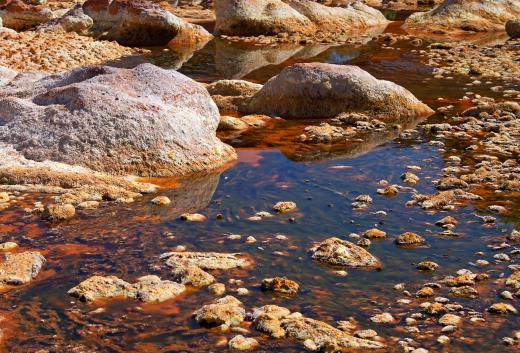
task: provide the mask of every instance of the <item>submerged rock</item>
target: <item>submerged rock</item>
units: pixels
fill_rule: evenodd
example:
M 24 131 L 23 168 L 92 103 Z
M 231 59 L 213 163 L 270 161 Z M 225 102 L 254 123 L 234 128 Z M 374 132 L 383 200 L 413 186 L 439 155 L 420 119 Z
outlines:
M 37 276 L 45 262 L 45 258 L 38 252 L 24 252 L 20 253 L 5 253 L 1 255 L 3 260 L 0 264 L 0 285 L 19 285 L 28 283 Z
M 444 3 L 430 11 L 412 14 L 405 22 L 405 28 L 408 30 L 431 32 L 437 30 L 449 32 L 466 31 L 480 32 L 491 31 L 503 31 L 505 23 L 510 20 L 520 17 L 520 2 L 508 0 L 445 0 Z
M 165 280 L 161 280 L 158 276 L 152 275 L 140 277 L 136 283 L 131 284 L 115 276 L 93 276 L 82 282 L 77 286 L 69 290 L 68 294 L 81 300 L 87 302 L 94 301 L 99 299 L 126 298 L 136 299 L 145 302 L 161 302 L 172 298 L 180 294 L 185 291 L 184 285 Z
M 205 305 L 201 308 L 194 312 L 193 316 L 200 325 L 207 326 L 221 326 L 219 325 L 237 326 L 244 321 L 246 313 L 240 301 L 232 296 L 226 296 L 215 301 L 214 303 Z
M 116 41 L 127 46 L 163 46 L 172 41 L 184 43 L 196 43 L 210 40 L 213 36 L 201 26 L 188 23 L 154 3 L 150 1 L 138 0 L 87 0 L 83 5 L 83 12 L 94 20 L 93 32 L 102 33 L 105 38 Z
M 380 261 L 366 250 L 350 242 L 333 237 L 326 240 L 310 250 L 312 254 L 312 258 L 318 262 L 334 266 L 363 267 L 380 267 L 381 265 Z
M 101 172 L 120 175 L 133 174 L 162 176 L 186 174 L 216 168 L 237 157 L 232 148 L 222 143 L 215 135 L 219 119 L 218 110 L 207 92 L 201 85 L 179 73 L 144 63 L 133 69 L 124 69 L 102 66 L 89 66 L 54 75 L 27 74 L 19 75 L 5 88 L 0 92 L 0 114 L 3 120 L 0 126 L 0 141 L 12 147 L 14 158 L 31 160 L 36 162 L 51 161 L 77 165 Z M 4 158 L 0 163 L 0 171 L 6 162 Z
M 370 114 L 372 118 L 387 121 L 404 117 L 415 117 L 432 115 L 433 111 L 415 97 L 407 90 L 389 81 L 378 80 L 368 73 L 357 66 L 350 66 L 319 63 L 296 64 L 286 68 L 279 74 L 268 81 L 251 99 L 247 109 L 249 113 L 257 113 L 288 118 L 333 118 L 341 113 L 354 112 Z
M 211 252 L 171 252 L 160 255 L 160 258 L 165 260 L 168 266 L 175 267 L 181 264 L 193 265 L 205 270 L 222 270 L 236 268 L 241 268 L 250 266 L 253 263 L 242 254 L 219 253 Z

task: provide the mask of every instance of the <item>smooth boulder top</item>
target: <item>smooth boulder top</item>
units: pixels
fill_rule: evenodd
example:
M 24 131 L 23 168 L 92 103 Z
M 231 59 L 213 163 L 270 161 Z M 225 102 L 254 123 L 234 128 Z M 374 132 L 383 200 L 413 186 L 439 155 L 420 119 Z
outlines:
M 357 66 L 350 66 L 319 63 L 305 63 L 293 65 L 284 69 L 281 73 L 269 80 L 251 99 L 246 112 L 288 118 L 331 118 L 346 112 L 354 112 L 370 114 L 374 118 L 385 121 L 392 121 L 398 118 L 430 116 L 434 111 L 421 102 L 408 90 L 389 81 L 379 80 Z
M 357 1 L 347 5 L 341 6 L 326 6 L 317 2 L 306 0 L 284 0 L 284 2 L 306 17 L 322 32 L 340 32 L 359 29 L 365 29 L 380 26 L 387 25 L 389 22 L 381 12 L 361 2 Z
M 280 0 L 215 0 L 215 13 L 216 17 L 215 34 L 222 34 L 242 36 L 273 35 L 284 32 L 295 32 L 309 34 L 314 33 L 316 29 L 309 19 L 292 8 L 292 7 Z
M 165 70 L 150 64 L 142 64 L 133 69 L 126 69 L 101 66 L 86 66 L 68 72 L 47 76 L 40 74 L 20 74 L 0 91 L 0 143 L 9 147 L 28 160 L 60 162 L 89 168 L 96 171 L 114 175 L 167 176 L 182 175 L 214 169 L 236 158 L 234 150 L 216 137 L 216 131 L 219 121 L 218 109 L 205 88 L 189 78 L 175 71 Z
M 305 0 L 216 0 L 215 4 L 216 22 L 215 33 L 221 35 L 245 36 L 276 35 L 280 33 L 289 33 L 307 35 L 311 35 L 319 31 L 335 33 L 369 28 L 369 27 L 385 25 L 389 23 L 381 12 L 362 3 L 357 2 L 339 7 L 329 7 L 313 1 Z
M 520 1 L 514 0 L 445 0 L 442 4 L 430 11 L 412 14 L 405 22 L 404 28 L 408 30 L 429 32 L 439 30 L 454 33 L 465 31 L 483 32 L 490 31 L 503 31 L 507 21 L 520 17 Z
M 94 20 L 93 32 L 102 34 L 105 38 L 117 41 L 122 45 L 133 46 L 161 46 L 166 45 L 172 41 L 186 43 L 195 43 L 209 41 L 213 36 L 201 26 L 188 23 L 154 3 L 150 1 L 140 0 L 87 0 L 83 5 L 83 12 Z

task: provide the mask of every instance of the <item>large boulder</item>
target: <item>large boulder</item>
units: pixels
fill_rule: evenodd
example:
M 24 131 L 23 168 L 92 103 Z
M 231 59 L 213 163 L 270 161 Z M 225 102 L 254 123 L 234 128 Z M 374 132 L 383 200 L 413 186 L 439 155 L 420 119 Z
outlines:
M 427 116 L 434 112 L 427 106 L 421 102 L 408 90 L 391 82 L 377 79 L 359 67 L 318 63 L 304 63 L 291 66 L 286 68 L 278 75 L 270 79 L 251 99 L 247 108 L 247 112 L 289 118 L 330 118 L 345 112 L 359 112 L 369 114 L 374 118 L 386 121 L 396 120 L 397 118 Z
M 506 24 L 506 30 L 509 36 L 512 38 L 517 39 L 515 38 L 520 38 L 520 18 L 518 18 L 514 20 L 509 20 Z
M 115 40 L 123 45 L 132 46 L 160 46 L 165 45 L 172 41 L 186 43 L 206 42 L 213 37 L 201 26 L 188 23 L 154 3 L 149 1 L 141 0 L 87 0 L 83 5 L 83 12 L 94 20 L 93 32 L 102 33 L 105 38 Z
M 317 32 L 336 33 L 347 32 L 377 26 L 386 25 L 388 22 L 380 11 L 374 9 L 360 2 L 356 2 L 338 6 L 328 6 L 309 0 L 259 0 L 255 1 L 241 0 L 216 0 L 215 6 L 216 16 L 216 22 L 215 33 L 222 35 L 244 36 L 275 35 L 282 33 L 292 33 L 306 35 L 311 35 Z
M 371 28 L 371 27 L 386 26 L 389 22 L 382 13 L 378 10 L 368 6 L 361 2 L 355 2 L 347 6 L 332 7 L 323 5 L 314 1 L 304 0 L 283 0 L 297 11 L 307 17 L 320 31 L 325 32 L 338 33 Z
M 284 32 L 289 33 L 298 33 L 311 34 L 315 32 L 316 28 L 309 19 L 281 0 L 215 0 L 215 7 L 216 21 L 215 34 L 221 34 L 241 36 L 274 35 Z
M 18 31 L 30 29 L 38 26 L 51 20 L 54 16 L 51 10 L 43 5 L 33 5 L 21 0 L 0 0 L 0 15 L 4 27 L 10 28 Z
M 0 150 L 8 150 L 12 160 L 26 160 L 38 162 L 48 161 L 65 163 L 113 175 L 137 175 L 166 176 L 187 174 L 214 169 L 236 158 L 234 150 L 216 137 L 216 131 L 219 121 L 218 109 L 205 88 L 189 78 L 175 71 L 165 70 L 150 64 L 142 64 L 133 69 L 126 69 L 101 66 L 87 66 L 63 73 L 47 76 L 39 74 L 20 74 L 0 91 L 0 146 Z M 6 163 L 5 159 L 0 161 L 0 169 Z
M 512 0 L 445 0 L 441 5 L 430 11 L 413 14 L 405 21 L 405 27 L 407 30 L 420 31 L 432 31 L 439 30 L 448 32 L 467 31 L 481 32 L 488 31 L 503 31 L 505 23 L 509 20 L 520 17 L 520 1 Z

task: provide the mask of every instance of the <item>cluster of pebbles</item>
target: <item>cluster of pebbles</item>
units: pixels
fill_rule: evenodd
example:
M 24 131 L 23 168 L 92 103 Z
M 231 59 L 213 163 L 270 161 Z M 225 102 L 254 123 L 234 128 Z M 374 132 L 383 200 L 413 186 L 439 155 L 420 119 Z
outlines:
M 428 59 L 428 65 L 435 67 L 434 74 L 436 78 L 449 77 L 456 75 L 468 75 L 474 77 L 477 85 L 480 79 L 497 79 L 516 82 L 520 81 L 520 41 L 510 41 L 510 42 L 484 46 L 472 44 L 452 42 L 446 43 L 434 43 L 429 46 L 429 51 L 425 55 Z

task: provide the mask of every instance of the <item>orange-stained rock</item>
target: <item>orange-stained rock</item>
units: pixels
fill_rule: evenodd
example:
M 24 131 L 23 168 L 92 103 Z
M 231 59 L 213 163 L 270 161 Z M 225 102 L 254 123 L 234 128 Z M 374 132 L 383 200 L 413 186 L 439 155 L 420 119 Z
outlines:
M 0 14 L 4 27 L 10 28 L 18 31 L 30 29 L 47 22 L 53 18 L 53 14 L 51 10 L 43 5 L 32 5 L 20 0 L 0 0 Z

